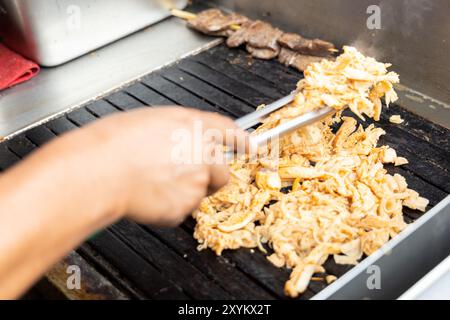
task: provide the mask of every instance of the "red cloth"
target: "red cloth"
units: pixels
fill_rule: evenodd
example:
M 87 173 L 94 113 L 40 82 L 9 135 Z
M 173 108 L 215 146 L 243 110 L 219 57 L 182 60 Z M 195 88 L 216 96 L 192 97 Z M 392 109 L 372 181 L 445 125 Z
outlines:
M 40 67 L 35 63 L 23 57 L 12 51 L 0 43 L 0 90 L 2 90 L 26 81 L 30 79 L 39 73 Z

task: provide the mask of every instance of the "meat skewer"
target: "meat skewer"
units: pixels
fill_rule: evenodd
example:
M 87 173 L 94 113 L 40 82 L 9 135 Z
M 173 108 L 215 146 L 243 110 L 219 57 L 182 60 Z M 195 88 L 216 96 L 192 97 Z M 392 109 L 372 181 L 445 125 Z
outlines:
M 279 44 L 286 48 L 304 55 L 319 56 L 328 56 L 332 52 L 337 51 L 332 43 L 319 39 L 307 39 L 297 34 L 291 33 L 284 33 L 278 40 Z
M 302 72 L 312 63 L 318 62 L 324 59 L 332 59 L 331 54 L 337 51 L 332 43 L 319 39 L 307 39 L 297 34 L 291 33 L 285 33 L 265 22 L 258 20 L 253 21 L 242 15 L 235 13 L 226 15 L 217 9 L 209 9 L 196 14 L 180 10 L 172 10 L 173 15 L 186 20 L 189 27 L 208 35 L 228 37 L 226 41 L 227 46 L 232 48 L 245 45 L 247 50 L 253 57 L 266 60 L 273 59 L 278 57 L 279 62 L 287 66 L 290 66 Z
M 238 47 L 245 44 L 248 52 L 254 57 L 262 59 L 272 59 L 277 57 L 280 51 L 280 47 L 277 41 L 282 34 L 281 30 L 274 28 L 269 24 L 262 21 L 252 21 L 244 16 L 234 13 L 225 16 L 219 9 L 208 9 L 196 15 L 185 11 L 177 10 L 172 11 L 173 15 L 188 21 L 188 26 L 205 34 L 216 36 L 223 36 L 228 37 L 227 44 L 230 47 Z
M 270 24 L 257 20 L 255 21 L 248 21 L 242 25 L 239 29 L 230 35 L 226 42 L 229 47 L 238 47 L 243 44 L 246 44 L 247 51 L 255 57 L 262 59 L 272 59 L 278 56 L 280 51 L 280 47 L 277 40 L 282 35 L 282 31 L 276 28 L 273 28 Z

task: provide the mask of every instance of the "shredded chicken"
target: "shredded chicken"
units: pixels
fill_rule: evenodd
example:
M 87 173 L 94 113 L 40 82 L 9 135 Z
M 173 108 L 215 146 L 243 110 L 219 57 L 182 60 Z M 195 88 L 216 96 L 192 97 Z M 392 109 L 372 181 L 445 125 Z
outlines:
M 390 122 L 396 124 L 400 124 L 404 122 L 404 121 L 401 117 L 400 115 L 392 115 L 389 119 Z
M 329 284 L 337 280 L 337 277 L 333 275 L 327 275 L 325 279 L 326 279 L 327 284 Z
M 198 250 L 210 248 L 220 255 L 225 249 L 258 248 L 268 255 L 268 260 L 276 266 L 292 269 L 290 278 L 285 285 L 285 293 L 293 298 L 305 291 L 314 274 L 326 272 L 322 266 L 331 255 L 337 264 L 357 264 L 364 255 L 370 255 L 406 227 L 402 212 L 403 206 L 424 211 L 429 201 L 408 187 L 405 178 L 398 174 L 390 175 L 382 165 L 386 163 L 402 164 L 408 162 L 388 146 L 377 146 L 378 140 L 386 132 L 372 124 L 364 128 L 352 117 L 341 117 L 339 113 L 335 116 L 296 131 L 280 139 L 277 150 L 273 144 L 260 149 L 257 161 L 244 156 L 230 164 L 231 182 L 213 195 L 204 199 L 193 215 L 197 221 L 194 236 L 199 242 Z M 387 71 L 388 65 L 364 56 L 353 47 L 344 47 L 344 53 L 334 61 L 323 60 L 309 66 L 305 72 L 305 78 L 298 83 L 298 95 L 293 103 L 270 116 L 253 134 L 275 127 L 280 123 L 314 109 L 329 105 L 340 111 L 348 106 L 361 120 L 365 116 L 378 120 L 381 112 L 381 97 L 389 104 L 397 99 L 392 85 L 399 81 L 397 73 Z M 292 186 L 289 193 L 281 193 L 281 187 Z M 337 122 L 341 125 L 335 134 L 332 127 Z M 336 279 L 330 275 L 326 278 L 328 283 Z

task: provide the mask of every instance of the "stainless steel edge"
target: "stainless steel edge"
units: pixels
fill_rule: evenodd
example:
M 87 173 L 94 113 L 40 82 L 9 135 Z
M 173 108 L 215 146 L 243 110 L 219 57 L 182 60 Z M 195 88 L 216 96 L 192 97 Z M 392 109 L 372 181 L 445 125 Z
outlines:
M 450 254 L 448 257 L 416 283 L 413 287 L 410 288 L 397 299 L 399 300 L 446 300 L 450 299 Z
M 314 300 L 333 299 L 396 299 L 422 277 L 446 257 L 450 251 L 450 195 L 449 195 L 399 234 L 370 256 L 354 267 L 333 283 L 313 297 Z M 379 285 L 375 282 L 379 280 Z

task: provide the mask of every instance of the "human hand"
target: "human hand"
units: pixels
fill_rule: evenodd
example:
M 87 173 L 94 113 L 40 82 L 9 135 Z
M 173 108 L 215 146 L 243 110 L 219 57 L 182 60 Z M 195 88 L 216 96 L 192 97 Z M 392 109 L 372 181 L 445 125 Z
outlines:
M 212 155 L 222 141 L 217 141 L 217 135 L 227 138 L 225 143 L 236 147 L 245 145 L 247 138 L 247 134 L 237 128 L 231 119 L 216 114 L 178 107 L 143 109 L 116 115 L 97 122 L 86 128 L 86 134 L 96 137 L 99 146 L 94 152 L 99 154 L 103 160 L 99 163 L 108 162 L 108 169 L 119 185 L 115 189 L 113 204 L 121 212 L 126 213 L 128 217 L 142 223 L 146 223 L 173 226 L 182 222 L 186 216 L 198 206 L 202 198 L 226 184 L 228 180 L 228 168 L 226 163 L 215 161 L 208 164 L 204 156 Z M 174 137 L 185 136 L 186 140 L 182 146 Z M 208 138 L 208 130 L 216 133 Z

